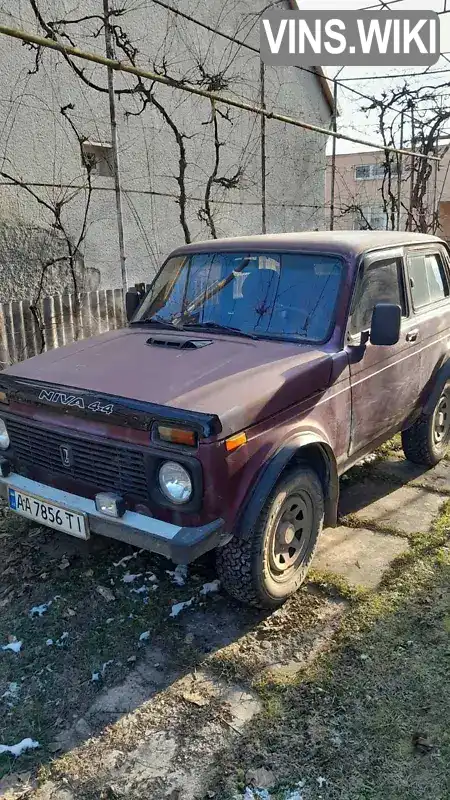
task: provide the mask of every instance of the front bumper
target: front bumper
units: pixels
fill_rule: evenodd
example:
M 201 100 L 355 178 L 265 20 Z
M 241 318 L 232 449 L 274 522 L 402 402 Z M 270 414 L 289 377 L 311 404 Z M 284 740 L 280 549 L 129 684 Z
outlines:
M 222 519 L 218 519 L 206 525 L 197 527 L 182 527 L 127 510 L 121 518 L 107 517 L 97 511 L 94 501 L 49 486 L 13 473 L 6 478 L 0 478 L 0 497 L 7 501 L 9 486 L 70 510 L 81 512 L 87 515 L 90 532 L 122 541 L 164 556 L 179 564 L 186 564 L 194 560 L 206 552 L 226 542 L 228 538 L 223 531 L 224 523 Z

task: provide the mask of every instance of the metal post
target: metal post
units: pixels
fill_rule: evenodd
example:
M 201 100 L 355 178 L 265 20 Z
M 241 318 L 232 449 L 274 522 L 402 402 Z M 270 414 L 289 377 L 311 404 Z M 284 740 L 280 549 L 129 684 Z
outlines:
M 411 157 L 411 166 L 410 189 L 409 214 L 408 215 L 407 230 L 411 231 L 413 223 L 413 216 L 414 186 L 415 164 L 414 154 Z M 414 153 L 415 147 L 415 130 L 414 107 L 412 102 L 410 106 L 411 112 L 411 152 Z
M 336 147 L 337 139 L 334 135 L 332 142 L 331 180 L 330 207 L 330 230 L 334 230 L 335 204 L 335 194 L 336 172 Z M 332 129 L 336 134 L 337 130 L 337 112 L 338 90 L 338 84 L 336 80 L 334 82 L 334 91 L 333 100 L 334 106 L 332 124 Z
M 128 285 L 125 251 L 124 241 L 123 220 L 119 163 L 117 130 L 114 89 L 114 71 L 109 65 L 107 69 L 109 102 L 111 135 L 112 154 L 115 188 L 116 208 L 121 275 L 124 300 Z M 104 22 L 106 55 L 108 59 L 114 60 L 115 56 L 111 33 L 110 18 L 109 0 L 103 0 Z
M 397 157 L 397 227 L 397 231 L 401 230 L 400 229 L 401 221 L 401 194 L 403 159 L 403 157 L 400 153 Z M 402 110 L 400 117 L 400 149 L 403 149 L 404 139 L 404 113 Z
M 261 185 L 262 227 L 262 232 L 264 235 L 267 231 L 266 218 L 266 117 L 261 115 Z M 260 62 L 260 102 L 261 108 L 265 108 L 265 67 L 262 59 Z
M 439 224 L 439 212 L 437 196 L 438 170 L 439 164 L 436 162 L 431 162 L 434 170 L 433 204 L 432 207 L 432 225 L 431 232 L 435 235 Z M 436 138 L 435 155 L 439 155 L 439 132 L 438 130 Z

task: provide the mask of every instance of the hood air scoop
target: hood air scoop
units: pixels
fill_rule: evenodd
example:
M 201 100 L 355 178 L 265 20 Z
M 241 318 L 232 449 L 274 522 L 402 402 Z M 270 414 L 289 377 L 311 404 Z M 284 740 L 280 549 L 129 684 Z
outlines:
M 146 340 L 146 344 L 153 346 L 184 350 L 191 350 L 198 349 L 213 344 L 213 341 L 201 338 L 197 339 L 190 337 L 166 334 L 168 335 L 163 335 L 153 336 Z

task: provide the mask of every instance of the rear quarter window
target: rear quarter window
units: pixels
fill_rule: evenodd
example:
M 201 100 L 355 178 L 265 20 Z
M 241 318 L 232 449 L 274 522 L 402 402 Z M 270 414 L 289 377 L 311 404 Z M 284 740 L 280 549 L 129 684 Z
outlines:
M 443 300 L 449 297 L 449 283 L 446 268 L 440 253 L 417 253 L 410 253 L 408 257 L 408 272 L 412 298 L 414 309 L 420 309 Z

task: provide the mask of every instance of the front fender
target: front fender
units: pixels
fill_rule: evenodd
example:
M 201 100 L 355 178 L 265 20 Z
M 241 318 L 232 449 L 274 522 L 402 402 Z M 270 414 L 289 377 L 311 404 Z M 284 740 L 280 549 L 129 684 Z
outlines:
M 323 487 L 325 508 L 325 525 L 335 525 L 337 518 L 337 510 L 339 495 L 339 481 L 336 460 L 331 446 L 314 432 L 303 432 L 284 443 L 261 469 L 245 500 L 232 534 L 245 540 L 250 538 L 266 500 L 275 486 L 280 476 L 289 464 L 301 461 L 303 450 L 304 460 L 317 471 Z

